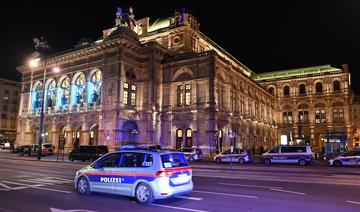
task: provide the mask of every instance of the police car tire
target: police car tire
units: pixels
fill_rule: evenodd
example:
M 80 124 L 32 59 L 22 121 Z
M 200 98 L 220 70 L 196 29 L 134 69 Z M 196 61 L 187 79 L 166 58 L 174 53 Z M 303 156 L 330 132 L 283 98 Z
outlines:
M 337 160 L 333 162 L 333 164 L 335 167 L 339 167 L 343 165 L 342 164 L 340 161 Z
M 265 161 L 264 162 L 266 165 L 270 165 L 271 164 L 271 160 L 267 158 L 263 160 Z
M 91 193 L 90 186 L 89 182 L 88 181 L 85 177 L 80 177 L 77 182 L 77 190 L 80 194 L 85 195 L 87 195 Z M 85 186 L 85 190 L 81 190 L 81 187 L 82 189 L 84 185 Z M 82 183 L 82 185 L 79 184 Z
M 302 159 L 300 159 L 298 163 L 300 164 L 298 165 L 305 166 L 306 164 L 306 160 Z
M 73 155 L 72 157 L 71 155 L 70 160 L 70 161 L 74 161 L 75 160 Z
M 244 164 L 245 162 L 246 161 L 242 158 L 240 158 L 239 161 L 240 164 Z
M 144 183 L 139 183 L 141 184 L 137 185 L 135 192 L 135 197 L 136 201 L 140 204 L 149 204 L 153 202 L 154 200 L 153 193 L 150 186 L 148 184 Z
M 216 158 L 215 162 L 217 163 L 221 163 L 222 162 L 220 158 Z

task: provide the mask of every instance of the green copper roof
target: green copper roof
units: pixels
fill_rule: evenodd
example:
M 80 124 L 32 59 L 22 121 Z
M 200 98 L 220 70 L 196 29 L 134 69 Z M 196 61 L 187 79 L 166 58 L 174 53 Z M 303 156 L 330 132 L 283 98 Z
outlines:
M 164 18 L 162 19 L 157 19 L 154 23 L 150 24 L 149 28 L 149 32 L 156 31 L 156 30 L 170 26 L 171 20 L 171 18 Z
M 320 65 L 322 66 L 317 66 L 301 68 L 297 69 L 284 70 L 272 72 L 268 72 L 256 74 L 251 77 L 256 81 L 269 81 L 281 79 L 296 78 L 306 77 L 310 75 L 314 76 L 319 75 L 329 74 L 340 73 L 342 72 L 342 70 L 337 68 L 332 67 L 329 65 Z

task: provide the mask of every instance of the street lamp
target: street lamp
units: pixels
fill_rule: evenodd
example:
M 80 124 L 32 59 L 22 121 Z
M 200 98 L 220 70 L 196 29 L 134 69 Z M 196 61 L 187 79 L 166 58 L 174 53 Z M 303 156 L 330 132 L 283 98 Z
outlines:
M 230 149 L 230 157 L 231 171 L 232 169 L 232 158 L 233 148 L 234 148 L 232 140 L 234 137 L 234 136 L 231 130 L 229 130 L 228 139 L 229 137 Z
M 43 132 L 44 126 L 44 110 L 45 96 L 45 92 L 47 68 L 47 62 L 45 58 L 44 60 L 44 69 L 43 78 L 42 93 L 42 97 L 40 115 L 39 137 L 38 146 L 39 146 L 38 151 L 38 155 L 37 159 L 40 160 L 41 160 L 42 150 L 42 144 L 45 137 L 45 133 Z M 31 59 L 29 62 L 30 67 L 34 68 L 39 66 L 40 58 L 34 58 L 36 59 Z M 61 70 L 57 67 L 53 68 L 54 72 L 58 72 Z

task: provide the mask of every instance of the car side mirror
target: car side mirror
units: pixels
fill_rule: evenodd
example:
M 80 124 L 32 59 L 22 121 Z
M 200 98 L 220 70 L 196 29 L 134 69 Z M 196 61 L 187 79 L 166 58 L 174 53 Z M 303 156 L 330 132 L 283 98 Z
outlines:
M 97 169 L 104 167 L 103 166 L 100 162 L 96 162 L 92 164 L 92 168 Z

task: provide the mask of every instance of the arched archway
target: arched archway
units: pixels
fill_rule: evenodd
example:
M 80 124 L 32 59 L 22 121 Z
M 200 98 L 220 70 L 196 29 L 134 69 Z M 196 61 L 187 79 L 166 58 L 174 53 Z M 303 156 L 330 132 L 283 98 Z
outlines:
M 123 125 L 122 141 L 122 145 L 127 144 L 134 144 L 138 143 L 138 132 L 139 134 L 137 123 L 133 121 L 126 121 Z
M 95 124 L 94 125 L 90 127 L 89 136 L 89 145 L 97 145 L 98 143 L 97 144 L 98 138 L 98 126 L 99 125 Z

